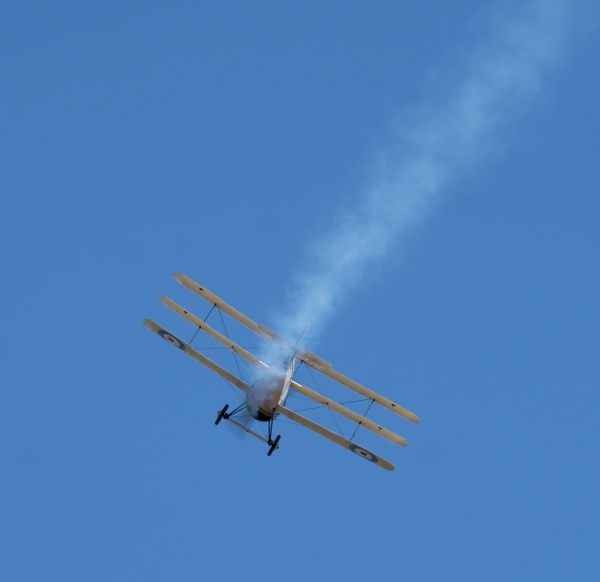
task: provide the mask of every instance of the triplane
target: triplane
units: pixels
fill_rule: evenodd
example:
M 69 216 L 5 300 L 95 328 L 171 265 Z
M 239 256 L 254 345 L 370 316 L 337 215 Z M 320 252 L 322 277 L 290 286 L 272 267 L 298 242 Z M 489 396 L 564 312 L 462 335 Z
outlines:
M 232 307 L 216 295 L 185 275 L 175 273 L 175 278 L 188 289 L 199 295 L 213 306 L 269 341 L 275 342 L 283 355 L 278 363 L 267 364 L 195 315 L 167 297 L 160 297 L 163 303 L 198 328 L 245 360 L 258 367 L 258 381 L 248 384 L 151 320 L 143 320 L 146 326 L 167 341 L 207 367 L 245 393 L 245 400 L 241 405 L 230 410 L 227 403 L 218 413 L 215 424 L 226 420 L 267 444 L 269 456 L 279 448 L 280 434 L 273 438 L 273 424 L 279 414 L 298 423 L 387 470 L 393 470 L 394 466 L 390 462 L 336 433 L 289 409 L 285 404 L 290 389 L 349 419 L 398 445 L 407 446 L 407 440 L 368 418 L 299 383 L 293 376 L 296 368 L 301 362 L 353 390 L 374 403 L 378 404 L 415 423 L 421 422 L 417 415 L 396 403 L 336 371 L 331 364 L 312 353 L 294 346 L 287 340 L 271 329 L 252 320 Z M 268 435 L 265 439 L 235 418 L 242 413 L 250 414 L 255 420 L 268 423 Z

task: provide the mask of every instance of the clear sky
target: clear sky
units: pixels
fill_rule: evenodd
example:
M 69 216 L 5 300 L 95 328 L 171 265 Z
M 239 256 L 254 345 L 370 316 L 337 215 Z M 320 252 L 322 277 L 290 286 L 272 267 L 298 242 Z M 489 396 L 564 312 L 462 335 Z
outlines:
M 383 157 L 388 166 L 413 154 L 406 132 L 416 119 L 437 120 L 446 113 L 474 62 L 485 72 L 487 52 L 504 21 L 525 22 L 524 2 L 449 2 L 101 2 L 16 2 L 3 7 L 0 20 L 0 256 L 2 265 L 0 359 L 0 571 L 1 581 L 332 580 L 430 581 L 591 580 L 600 578 L 598 449 L 600 288 L 599 169 L 600 138 L 597 10 L 588 2 L 569 2 L 561 18 L 559 47 L 541 69 L 539 86 L 507 96 L 460 164 L 445 166 L 430 211 L 377 262 L 360 264 L 358 283 L 336 291 L 337 305 L 309 346 L 343 372 L 417 412 L 424 421 L 416 427 L 385 411 L 372 411 L 373 418 L 410 439 L 406 450 L 359 429 L 355 441 L 393 461 L 396 471 L 386 472 L 301 428 L 280 422 L 281 449 L 268 459 L 260 442 L 213 425 L 216 409 L 237 399 L 225 383 L 148 332 L 140 322 L 149 316 L 187 340 L 194 331 L 156 300 L 165 293 L 204 317 L 208 306 L 173 281 L 172 272 L 184 271 L 257 320 L 272 326 L 293 307 L 288 295 L 293 280 L 306 274 L 322 238 L 337 228 L 339 212 L 357 213 Z M 203 337 L 194 345 L 236 368 Z M 355 394 L 318 381 L 339 400 Z M 330 424 L 329 415 L 316 411 L 311 419 Z M 255 341 L 231 325 L 246 346 Z M 550 13 L 558 2 L 537 3 Z

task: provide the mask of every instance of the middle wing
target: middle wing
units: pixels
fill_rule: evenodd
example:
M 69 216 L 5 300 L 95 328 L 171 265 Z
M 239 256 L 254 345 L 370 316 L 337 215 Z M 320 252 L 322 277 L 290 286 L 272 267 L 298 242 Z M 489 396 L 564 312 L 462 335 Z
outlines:
M 401 446 L 407 446 L 407 439 L 385 428 L 371 420 L 339 404 L 292 379 L 291 388 L 311 399 L 323 405 L 381 436 Z M 260 360 L 247 350 L 213 328 L 204 321 L 168 297 L 161 296 L 161 301 L 168 307 L 206 333 L 211 337 L 249 362 L 261 367 L 268 368 L 268 365 Z

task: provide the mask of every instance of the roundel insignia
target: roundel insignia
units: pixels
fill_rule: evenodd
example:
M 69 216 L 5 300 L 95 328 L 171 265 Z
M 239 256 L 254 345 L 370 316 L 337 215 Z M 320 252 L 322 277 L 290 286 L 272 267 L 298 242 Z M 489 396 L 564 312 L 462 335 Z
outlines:
M 164 340 L 170 343 L 174 346 L 182 350 L 185 350 L 185 347 L 182 341 L 168 332 L 162 329 L 157 332 Z
M 351 451 L 365 459 L 372 462 L 377 463 L 379 459 L 376 455 L 354 444 L 350 444 L 348 447 L 350 451 Z

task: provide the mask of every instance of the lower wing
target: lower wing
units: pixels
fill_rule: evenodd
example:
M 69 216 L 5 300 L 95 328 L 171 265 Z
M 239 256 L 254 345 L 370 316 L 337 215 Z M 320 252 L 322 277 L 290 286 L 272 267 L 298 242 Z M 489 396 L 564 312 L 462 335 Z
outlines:
M 385 459 L 376 455 L 365 449 L 322 426 L 292 411 L 281 405 L 275 410 L 290 419 L 302 425 L 358 455 L 363 458 L 372 462 L 385 469 L 390 471 L 394 470 L 394 465 Z
M 345 438 L 283 406 L 279 405 L 276 412 L 304 426 L 335 443 L 389 471 L 393 470 L 394 466 L 388 461 L 376 455 Z M 152 331 L 172 345 L 206 366 L 214 372 L 243 391 L 248 392 L 250 387 L 241 380 L 196 350 L 187 343 L 149 319 L 145 319 L 143 323 Z

